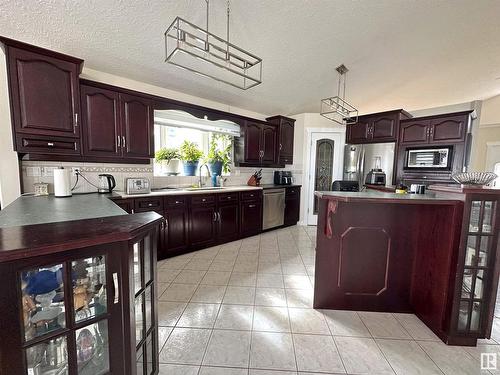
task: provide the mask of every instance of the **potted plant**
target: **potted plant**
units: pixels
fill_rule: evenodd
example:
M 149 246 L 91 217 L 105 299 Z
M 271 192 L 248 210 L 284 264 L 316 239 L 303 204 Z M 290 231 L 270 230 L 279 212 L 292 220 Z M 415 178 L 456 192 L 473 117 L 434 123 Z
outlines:
M 185 140 L 180 147 L 180 154 L 183 161 L 184 169 L 184 174 L 187 176 L 195 176 L 199 161 L 203 157 L 203 152 L 201 151 L 196 143 Z
M 209 151 L 207 157 L 207 161 L 209 165 L 212 176 L 221 176 L 222 172 L 226 173 L 230 172 L 231 155 L 232 145 L 232 139 L 229 135 L 217 134 L 213 133 L 211 137 Z
M 180 164 L 180 158 L 181 156 L 177 148 L 160 148 L 155 154 L 155 161 L 161 166 L 164 173 L 168 175 L 174 175 L 178 173 Z

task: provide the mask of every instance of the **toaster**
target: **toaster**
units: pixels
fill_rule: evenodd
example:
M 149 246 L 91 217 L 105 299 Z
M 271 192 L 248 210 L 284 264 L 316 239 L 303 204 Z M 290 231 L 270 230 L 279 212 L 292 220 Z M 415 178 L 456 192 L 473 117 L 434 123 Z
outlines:
M 149 179 L 147 178 L 141 177 L 139 178 L 126 178 L 125 181 L 126 194 L 130 195 L 139 194 L 147 194 L 151 192 L 150 183 Z

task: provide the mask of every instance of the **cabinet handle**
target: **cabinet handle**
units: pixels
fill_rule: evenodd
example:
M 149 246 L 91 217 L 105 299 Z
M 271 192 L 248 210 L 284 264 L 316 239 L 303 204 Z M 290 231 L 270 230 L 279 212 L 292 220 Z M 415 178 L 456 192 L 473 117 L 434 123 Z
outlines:
M 217 212 L 218 218 L 219 223 L 221 220 L 221 216 L 220 212 Z
M 121 146 L 120 136 L 117 136 L 117 147 L 120 148 Z
M 125 136 L 122 136 L 122 147 L 126 147 L 126 140 Z
M 257 206 L 254 204 L 252 204 L 247 207 L 251 208 L 255 208 Z
M 118 275 L 117 273 L 113 273 L 113 277 L 114 293 L 114 304 L 120 303 L 119 302 L 119 296 L 118 279 Z
M 47 142 L 47 146 L 52 147 L 54 147 L 54 143 L 52 142 Z
M 203 197 L 202 202 L 206 202 L 206 199 L 204 198 Z
M 183 202 L 180 201 L 175 201 L 175 204 L 179 204 Z
M 75 113 L 74 116 L 74 127 L 76 128 L 78 125 L 78 113 Z
M 131 212 L 133 215 L 135 213 L 134 209 L 132 209 Z
M 216 222 L 217 220 L 217 214 L 214 210 L 213 215 L 213 222 Z
M 280 152 L 282 148 L 282 144 L 280 142 L 279 147 Z
M 148 207 L 152 207 L 153 205 L 154 204 L 150 203 L 149 202 Z

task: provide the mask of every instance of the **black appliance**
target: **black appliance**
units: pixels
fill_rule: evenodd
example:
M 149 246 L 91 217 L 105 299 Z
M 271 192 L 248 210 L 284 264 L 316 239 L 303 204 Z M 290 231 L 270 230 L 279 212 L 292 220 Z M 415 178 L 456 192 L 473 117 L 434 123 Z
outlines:
M 354 192 L 358 192 L 359 190 L 359 185 L 358 181 L 338 180 L 337 180 L 332 183 L 332 191 L 341 191 Z
M 293 183 L 293 179 L 292 172 L 290 171 L 274 171 L 274 184 L 277 185 L 290 185 Z
M 379 168 L 375 168 L 369 171 L 367 175 L 365 180 L 365 184 L 377 185 L 381 185 L 385 186 L 386 182 L 386 174 Z

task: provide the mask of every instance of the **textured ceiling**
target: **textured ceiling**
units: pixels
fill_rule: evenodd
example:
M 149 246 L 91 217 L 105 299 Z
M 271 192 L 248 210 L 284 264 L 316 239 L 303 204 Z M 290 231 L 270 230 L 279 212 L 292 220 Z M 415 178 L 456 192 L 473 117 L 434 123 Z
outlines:
M 141 81 L 266 114 L 319 112 L 319 99 L 336 93 L 335 67 L 343 62 L 350 68 L 346 97 L 363 113 L 400 107 L 411 110 L 487 98 L 500 93 L 500 0 L 424 0 L 414 1 L 392 0 L 231 0 L 231 41 L 263 58 L 263 84 L 245 92 L 183 71 L 164 63 L 163 32 L 177 15 L 204 26 L 204 0 L 145 0 L 141 1 L 99 0 L 72 1 L 52 0 L 41 1 L 25 0 L 10 1 L 0 0 L 0 34 L 83 58 L 87 67 Z M 211 0 L 210 24 L 212 32 L 225 36 L 225 0 Z

